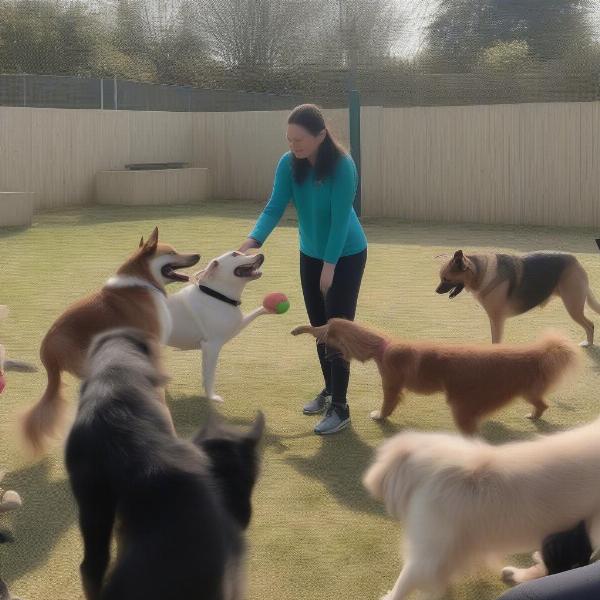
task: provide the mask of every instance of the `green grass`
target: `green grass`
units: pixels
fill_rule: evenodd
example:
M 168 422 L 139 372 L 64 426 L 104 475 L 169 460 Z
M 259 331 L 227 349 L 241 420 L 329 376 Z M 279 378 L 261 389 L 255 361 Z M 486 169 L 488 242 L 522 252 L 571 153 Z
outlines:
M 311 432 L 317 418 L 302 416 L 300 407 L 322 387 L 313 343 L 307 337 L 293 338 L 288 331 L 306 321 L 298 277 L 297 233 L 290 215 L 268 241 L 263 279 L 249 285 L 243 304 L 244 311 L 254 309 L 268 291 L 284 291 L 290 298 L 291 308 L 287 314 L 262 317 L 223 350 L 218 371 L 217 390 L 226 400 L 220 411 L 233 423 L 248 424 L 260 407 L 266 414 L 268 429 L 264 446 L 264 467 L 254 498 L 255 514 L 249 534 L 249 600 L 377 599 L 392 586 L 399 570 L 399 526 L 386 517 L 382 507 L 368 498 L 359 481 L 377 443 L 405 427 L 434 430 L 455 428 L 442 396 L 423 397 L 409 394 L 387 425 L 379 426 L 367 417 L 380 401 L 380 380 L 373 364 L 353 366 L 349 396 L 353 421 L 352 428 L 330 438 L 319 438 Z M 10 318 L 0 324 L 0 338 L 12 357 L 38 362 L 38 348 L 45 331 L 68 304 L 100 285 L 158 223 L 162 238 L 183 251 L 201 251 L 204 261 L 240 244 L 261 208 L 256 203 L 212 202 L 202 207 L 148 208 L 87 208 L 36 215 L 32 229 L 0 233 L 3 281 L 0 302 L 10 306 Z M 370 251 L 357 318 L 406 338 L 489 342 L 488 322 L 482 309 L 465 293 L 452 302 L 434 293 L 439 265 L 434 256 L 461 248 L 518 251 L 552 248 L 576 253 L 589 273 L 592 286 L 600 290 L 600 261 L 591 232 L 522 228 L 412 224 L 390 220 L 365 220 Z M 43 461 L 27 462 L 16 433 L 18 414 L 42 394 L 45 375 L 9 373 L 7 387 L 0 399 L 0 466 L 9 472 L 1 485 L 19 491 L 25 504 L 20 511 L 3 517 L 0 526 L 11 528 L 17 541 L 0 549 L 0 574 L 23 600 L 73 600 L 83 598 L 77 569 L 82 553 L 74 506 L 63 467 L 60 443 Z M 568 386 L 555 393 L 544 421 L 537 426 L 523 418 L 528 408 L 518 401 L 485 423 L 481 433 L 494 443 L 532 437 L 538 431 L 552 431 L 588 421 L 598 414 L 597 378 L 600 353 L 587 351 L 584 372 Z M 167 397 L 179 432 L 188 436 L 204 421 L 208 403 L 201 392 L 200 353 L 167 351 L 167 365 L 172 378 Z M 569 319 L 559 301 L 507 323 L 507 340 L 527 342 L 547 327 L 561 329 L 578 341 L 584 333 Z M 446 599 L 493 600 L 503 588 L 494 572 L 457 584 Z M 69 378 L 67 393 L 75 400 L 77 382 Z

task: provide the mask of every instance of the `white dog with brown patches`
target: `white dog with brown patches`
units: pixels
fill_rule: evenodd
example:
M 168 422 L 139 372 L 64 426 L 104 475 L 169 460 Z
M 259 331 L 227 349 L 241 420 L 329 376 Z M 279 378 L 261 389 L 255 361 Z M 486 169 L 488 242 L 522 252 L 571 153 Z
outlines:
M 170 316 L 166 303 L 166 285 L 173 282 L 188 281 L 189 277 L 176 270 L 196 265 L 201 257 L 197 254 L 180 254 L 170 244 L 159 243 L 157 227 L 145 242 L 142 238 L 137 249 L 117 270 L 115 274 L 101 288 L 69 306 L 56 320 L 45 335 L 40 348 L 40 357 L 47 373 L 46 389 L 41 399 L 26 412 L 22 423 L 25 439 L 34 451 L 41 452 L 50 437 L 59 430 L 66 414 L 66 401 L 62 393 L 62 373 L 67 372 L 82 379 L 85 374 L 87 350 L 94 336 L 109 329 L 120 327 L 134 327 L 156 337 L 162 342 L 166 342 L 171 332 Z
M 215 393 L 215 376 L 220 351 L 224 344 L 236 336 L 257 317 L 268 312 L 261 306 L 245 316 L 240 309 L 241 299 L 245 286 L 262 275 L 260 269 L 265 257 L 261 254 L 251 256 L 234 251 L 230 251 L 211 261 L 206 269 L 196 274 L 196 282 L 169 296 L 167 300 L 172 320 L 172 331 L 167 343 L 171 346 L 183 350 L 202 349 L 202 372 L 206 397 L 211 400 L 221 402 L 222 398 Z
M 385 596 L 385 600 L 406 600 L 413 591 L 422 590 L 439 596 L 455 577 L 481 561 L 540 548 L 546 535 L 569 529 L 584 521 L 593 549 L 600 544 L 600 419 L 588 425 L 531 441 L 510 443 L 498 446 L 452 434 L 407 432 L 396 435 L 381 445 L 374 462 L 365 474 L 364 484 L 373 496 L 383 501 L 390 515 L 403 522 L 405 542 L 404 565 L 392 591 Z M 502 575 L 505 581 L 514 569 L 507 568 Z M 538 577 L 544 574 L 544 569 L 538 569 Z

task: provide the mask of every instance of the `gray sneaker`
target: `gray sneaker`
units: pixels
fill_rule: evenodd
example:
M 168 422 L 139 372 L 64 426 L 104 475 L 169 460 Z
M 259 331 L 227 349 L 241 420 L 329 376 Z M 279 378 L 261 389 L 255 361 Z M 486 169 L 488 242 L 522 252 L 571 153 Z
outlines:
M 310 402 L 306 404 L 303 408 L 303 413 L 306 415 L 314 415 L 322 413 L 331 403 L 331 395 L 326 394 L 322 391 Z
M 333 405 L 330 405 L 327 410 L 325 417 L 314 427 L 314 432 L 319 435 L 326 435 L 339 432 L 350 424 L 350 415 L 348 407 L 337 407 Z

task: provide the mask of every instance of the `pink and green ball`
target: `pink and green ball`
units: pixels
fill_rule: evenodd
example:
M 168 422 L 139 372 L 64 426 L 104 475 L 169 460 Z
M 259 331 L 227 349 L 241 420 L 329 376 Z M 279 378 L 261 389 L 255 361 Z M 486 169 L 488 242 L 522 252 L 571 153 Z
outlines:
M 278 292 L 273 292 L 266 295 L 263 300 L 263 306 L 268 312 L 278 314 L 282 314 L 288 311 L 290 304 L 288 299 L 286 295 L 282 293 Z

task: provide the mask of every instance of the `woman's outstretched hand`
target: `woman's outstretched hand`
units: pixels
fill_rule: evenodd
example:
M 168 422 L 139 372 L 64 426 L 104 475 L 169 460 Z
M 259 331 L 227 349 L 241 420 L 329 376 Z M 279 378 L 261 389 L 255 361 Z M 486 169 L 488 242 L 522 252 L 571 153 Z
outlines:
M 332 284 L 336 265 L 331 263 L 324 262 L 323 265 L 320 280 L 320 289 L 323 296 L 326 296 Z
M 255 239 L 251 238 L 247 238 L 238 249 L 239 252 L 242 253 L 246 254 L 248 250 L 253 249 L 259 248 L 261 246 L 260 245 Z

